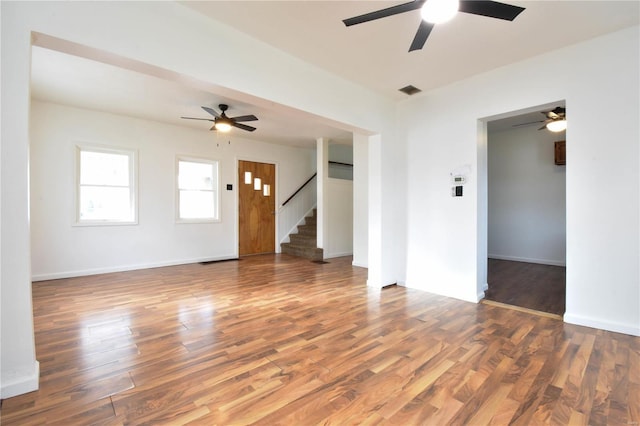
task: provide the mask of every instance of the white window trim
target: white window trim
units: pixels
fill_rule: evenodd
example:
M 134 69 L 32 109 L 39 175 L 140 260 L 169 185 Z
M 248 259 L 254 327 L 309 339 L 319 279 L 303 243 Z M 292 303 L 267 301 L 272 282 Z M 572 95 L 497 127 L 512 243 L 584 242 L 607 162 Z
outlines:
M 179 224 L 192 224 L 213 223 L 217 223 L 221 222 L 220 189 L 220 160 L 212 158 L 195 157 L 183 155 L 177 155 L 175 161 L 174 177 L 175 187 L 174 193 L 175 195 L 174 205 L 175 211 L 175 222 Z M 179 164 L 181 161 L 185 162 L 200 163 L 212 165 L 215 165 L 216 181 L 216 185 L 214 191 L 214 202 L 215 218 L 180 218 L 180 198 L 179 175 Z
M 137 150 L 131 149 L 107 146 L 87 144 L 77 144 L 75 151 L 75 194 L 74 217 L 74 226 L 110 226 L 133 225 L 138 225 L 138 163 L 137 159 L 138 155 Z M 127 155 L 129 159 L 129 176 L 130 200 L 133 217 L 133 220 L 81 220 L 80 215 L 80 192 L 81 168 L 80 164 L 82 151 L 86 151 L 113 154 Z

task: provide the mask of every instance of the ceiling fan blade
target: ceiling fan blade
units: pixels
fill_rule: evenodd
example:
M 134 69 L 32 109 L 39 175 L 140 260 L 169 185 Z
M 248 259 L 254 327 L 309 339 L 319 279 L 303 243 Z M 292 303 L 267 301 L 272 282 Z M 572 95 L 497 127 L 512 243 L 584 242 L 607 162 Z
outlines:
M 537 130 L 542 130 L 546 128 L 547 124 L 548 124 L 553 121 L 554 121 L 553 119 L 550 119 L 543 121 L 544 125 Z
M 233 126 L 246 131 L 253 132 L 257 128 L 239 123 L 234 122 L 232 125 Z
M 422 20 L 413 40 L 409 49 L 409 52 L 422 49 L 434 26 L 434 24 L 426 22 L 427 21 Z
M 211 108 L 205 106 L 201 106 L 203 107 L 201 108 L 210 114 L 217 118 L 221 117 L 220 116 L 216 111 Z
M 414 0 L 414 1 L 379 10 L 343 20 L 343 23 L 348 27 L 354 25 L 363 23 L 402 13 L 419 9 L 424 4 L 425 0 Z
M 245 116 L 232 117 L 231 120 L 237 122 L 256 121 L 259 119 L 254 115 L 243 115 Z
M 202 118 L 186 117 L 181 117 L 179 118 L 185 119 L 198 120 L 209 121 L 213 122 L 215 120 L 211 119 Z
M 478 0 L 460 0 L 459 7 L 459 11 L 462 12 L 494 18 L 505 20 L 512 21 L 526 8 L 521 7 L 494 1 Z
M 512 125 L 512 127 L 517 127 L 526 126 L 538 123 L 542 123 L 545 121 L 541 120 L 538 120 L 540 121 L 536 121 L 521 123 Z

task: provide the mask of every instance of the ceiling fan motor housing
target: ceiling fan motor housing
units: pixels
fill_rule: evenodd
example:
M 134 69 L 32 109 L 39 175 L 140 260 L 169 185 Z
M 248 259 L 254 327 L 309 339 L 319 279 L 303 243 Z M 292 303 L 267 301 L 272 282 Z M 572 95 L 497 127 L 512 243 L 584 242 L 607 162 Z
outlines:
M 207 119 L 190 117 L 180 117 L 184 119 L 189 119 L 209 121 L 213 122 L 214 124 L 210 130 L 219 130 L 224 132 L 228 131 L 233 127 L 239 128 L 239 129 L 251 132 L 257 129 L 254 127 L 243 124 L 240 122 L 252 121 L 256 121 L 259 119 L 254 115 L 246 115 L 235 117 L 230 117 L 226 116 L 225 112 L 230 107 L 226 104 L 219 104 L 219 109 L 222 111 L 220 115 L 213 109 L 202 105 L 202 109 L 213 116 L 214 118 Z

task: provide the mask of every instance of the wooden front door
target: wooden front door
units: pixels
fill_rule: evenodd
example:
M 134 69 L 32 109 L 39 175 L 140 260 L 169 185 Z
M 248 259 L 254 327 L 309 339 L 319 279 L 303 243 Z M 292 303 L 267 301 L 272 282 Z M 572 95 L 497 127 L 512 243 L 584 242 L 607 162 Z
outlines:
M 246 255 L 264 253 L 273 253 L 275 249 L 275 165 L 240 160 L 239 165 L 239 255 Z M 246 183 L 246 172 L 250 173 L 250 183 Z M 261 180 L 257 184 L 256 179 Z

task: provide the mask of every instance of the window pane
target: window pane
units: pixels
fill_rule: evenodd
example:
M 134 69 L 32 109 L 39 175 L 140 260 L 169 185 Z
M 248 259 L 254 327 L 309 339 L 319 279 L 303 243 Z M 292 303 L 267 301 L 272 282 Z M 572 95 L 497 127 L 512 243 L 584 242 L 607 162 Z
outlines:
M 179 189 L 191 189 L 210 190 L 214 189 L 214 167 L 212 164 L 195 162 L 179 161 L 178 173 Z
M 218 187 L 218 162 L 211 160 L 194 161 L 178 159 L 177 166 L 178 198 L 177 196 L 178 208 L 178 218 L 190 220 L 197 219 L 210 220 L 214 220 L 218 219 L 217 193 Z
M 86 221 L 97 220 L 130 221 L 134 220 L 129 188 L 109 187 L 82 186 L 80 189 L 80 220 Z
M 214 219 L 215 217 L 214 205 L 215 193 L 212 191 L 179 190 L 180 203 L 179 208 L 179 216 L 183 219 Z
M 83 185 L 99 185 L 122 186 L 129 186 L 129 156 L 125 154 L 120 154 L 86 151 L 81 151 L 80 166 L 80 183 Z

